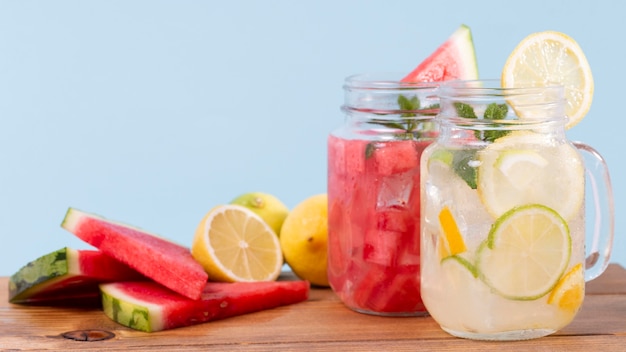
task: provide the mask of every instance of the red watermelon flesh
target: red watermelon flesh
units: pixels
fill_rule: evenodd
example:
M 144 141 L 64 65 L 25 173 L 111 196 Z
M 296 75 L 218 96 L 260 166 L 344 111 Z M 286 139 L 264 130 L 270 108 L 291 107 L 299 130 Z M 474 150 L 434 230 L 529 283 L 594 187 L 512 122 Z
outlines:
M 28 263 L 9 278 L 9 302 L 23 304 L 52 305 L 100 305 L 100 292 L 98 287 L 99 283 L 130 280 L 140 280 L 144 277 L 134 270 L 99 251 L 91 250 L 77 250 L 66 247 L 42 256 Z
M 301 302 L 307 300 L 310 286 L 307 281 L 296 281 L 238 282 L 232 283 L 210 282 L 205 285 L 200 300 L 192 300 L 182 296 L 156 283 L 148 281 L 142 282 L 123 282 L 104 284 L 100 286 L 102 294 L 102 303 L 105 314 L 111 319 L 127 327 L 147 332 L 151 332 L 198 324 Z
M 435 82 L 456 79 L 478 79 L 478 71 L 474 45 L 470 29 L 467 25 L 461 25 L 456 31 L 427 58 L 423 61 L 410 73 L 401 80 L 404 82 Z
M 194 299 L 199 299 L 208 279 L 208 275 L 197 261 L 192 257 L 189 249 L 185 247 L 150 233 L 134 227 L 109 220 L 94 214 L 89 214 L 70 207 L 61 226 L 86 242 L 96 247 L 106 254 L 129 266 L 149 278 L 184 296 Z

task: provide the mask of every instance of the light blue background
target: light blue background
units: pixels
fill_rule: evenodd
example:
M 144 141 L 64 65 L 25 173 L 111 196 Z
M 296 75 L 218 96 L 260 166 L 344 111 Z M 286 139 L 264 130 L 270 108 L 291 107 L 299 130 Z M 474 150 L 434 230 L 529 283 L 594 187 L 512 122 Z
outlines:
M 624 133 L 624 17 L 626 1 L 607 1 L 390 1 L 12 1 L 0 0 L 0 275 L 10 275 L 31 259 L 67 245 L 77 248 L 90 248 L 59 226 L 69 206 L 141 227 L 189 246 L 197 223 L 209 209 L 247 191 L 265 191 L 279 196 L 290 208 L 309 196 L 326 191 L 326 134 L 341 123 L 342 81 L 347 75 L 369 71 L 410 71 L 463 23 L 472 28 L 481 78 L 497 78 L 509 53 L 522 38 L 533 32 L 551 29 L 568 33 L 582 46 L 593 69 L 596 87 L 593 106 L 586 119 L 567 133 L 571 139 L 586 141 L 601 152 L 610 166 L 614 188 L 616 217 L 614 261 L 626 266 L 624 155 L 626 144 Z

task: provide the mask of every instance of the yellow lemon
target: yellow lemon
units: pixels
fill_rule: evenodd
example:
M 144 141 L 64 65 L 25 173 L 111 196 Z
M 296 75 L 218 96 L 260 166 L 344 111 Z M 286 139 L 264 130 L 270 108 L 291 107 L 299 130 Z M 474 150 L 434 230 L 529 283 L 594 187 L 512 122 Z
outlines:
M 249 193 L 241 194 L 231 201 L 230 204 L 239 204 L 251 210 L 261 217 L 272 229 L 278 237 L 284 221 L 289 212 L 288 207 L 279 199 L 275 196 L 271 194 L 260 192 L 251 192 Z
M 209 211 L 200 222 L 195 233 L 191 250 L 192 255 L 203 267 L 209 275 L 209 280 L 229 282 L 269 281 L 276 280 L 280 274 L 283 263 L 283 257 L 278 239 L 270 227 L 256 214 L 247 208 L 239 205 L 220 205 Z
M 566 108 L 566 113 L 569 118 L 566 128 L 571 128 L 582 120 L 590 108 L 594 91 L 594 84 L 591 69 L 583 51 L 576 41 L 564 33 L 553 31 L 545 31 L 530 34 L 519 43 L 507 59 L 502 72 L 501 83 L 504 88 L 525 86 L 538 87 L 552 86 L 556 84 L 565 86 Z
M 285 260 L 296 275 L 303 280 L 308 280 L 311 284 L 319 286 L 329 286 L 327 272 L 328 204 L 327 194 L 319 194 L 306 199 L 293 208 L 283 223 L 280 236 L 280 242 Z
M 532 132 L 517 131 L 500 138 L 478 153 L 480 164 L 477 170 L 477 190 L 486 209 L 496 218 L 512 208 L 530 203 L 543 204 L 555 210 L 566 220 L 573 219 L 581 210 L 585 193 L 584 163 L 576 149 L 569 144 L 553 144 L 546 140 L 545 135 Z

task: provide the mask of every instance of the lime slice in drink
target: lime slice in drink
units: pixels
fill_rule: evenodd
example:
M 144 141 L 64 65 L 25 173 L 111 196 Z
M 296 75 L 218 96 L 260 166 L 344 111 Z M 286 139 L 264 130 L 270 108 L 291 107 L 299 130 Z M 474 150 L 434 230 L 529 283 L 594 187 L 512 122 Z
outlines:
M 476 264 L 477 270 L 483 281 L 501 296 L 516 300 L 534 300 L 547 294 L 553 289 L 563 274 L 569 262 L 571 251 L 571 239 L 568 226 L 564 219 L 554 210 L 542 205 L 531 204 L 512 209 L 501 216 L 492 227 L 487 239 L 486 245 L 481 246 L 478 251 Z
M 454 261 L 461 265 L 463 268 L 468 270 L 469 272 L 474 278 L 478 277 L 478 273 L 474 264 L 469 260 L 459 255 L 452 255 L 443 259 L 441 262 L 442 265 L 446 264 L 446 263 Z
M 526 204 L 543 204 L 553 209 L 568 221 L 573 218 L 581 211 L 584 198 L 584 169 L 582 161 L 576 150 L 570 145 L 553 143 L 546 137 L 537 133 L 519 131 L 498 139 L 486 148 L 479 152 L 480 165 L 477 172 L 477 191 L 487 211 L 496 219 L 511 208 Z

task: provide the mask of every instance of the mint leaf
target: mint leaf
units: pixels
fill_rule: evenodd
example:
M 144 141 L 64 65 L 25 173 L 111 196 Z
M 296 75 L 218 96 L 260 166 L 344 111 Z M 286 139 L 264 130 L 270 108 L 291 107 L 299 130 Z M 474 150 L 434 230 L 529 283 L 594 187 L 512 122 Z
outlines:
M 454 105 L 455 108 L 459 117 L 466 118 L 477 118 L 477 117 L 472 107 L 468 104 L 459 102 L 455 102 Z
M 471 161 L 475 160 L 476 150 L 472 149 L 465 150 L 458 150 L 454 152 L 452 163 L 452 167 L 456 174 L 460 177 L 467 183 L 470 188 L 475 189 L 477 188 L 477 176 L 476 167 L 471 166 Z
M 399 121 L 393 121 L 382 119 L 373 119 L 369 122 L 376 124 L 387 127 L 393 129 L 398 129 L 406 131 L 408 133 L 414 130 L 417 126 L 417 122 L 412 119 L 409 119 L 409 117 L 414 117 L 418 115 L 415 113 L 406 113 L 406 112 L 399 115 L 403 118 Z M 418 97 L 416 96 L 409 98 L 403 95 L 398 95 L 397 102 L 401 110 L 411 111 L 420 109 L 420 102 Z M 405 136 L 401 139 L 407 139 Z
M 473 189 L 477 189 L 477 175 L 475 167 L 470 166 L 470 161 L 475 159 L 476 150 L 471 149 L 467 150 L 462 150 L 455 152 L 452 163 L 453 170 L 460 177 Z M 505 119 L 508 112 L 508 106 L 505 104 L 490 103 L 487 107 L 483 115 L 484 120 L 498 120 Z M 506 135 L 511 131 L 497 130 L 477 130 L 473 132 L 477 138 L 486 142 L 492 142 L 501 137 Z M 478 118 L 472 106 L 468 104 L 460 102 L 455 102 L 454 106 L 459 117 L 475 119 Z
M 403 130 L 405 133 L 399 133 L 394 136 L 395 139 L 402 140 L 418 140 L 421 136 L 421 130 L 429 130 L 434 129 L 434 122 L 416 121 L 414 118 L 419 114 L 406 112 L 400 115 L 403 119 L 393 121 L 382 119 L 373 119 L 369 122 L 393 129 Z M 400 94 L 397 99 L 397 102 L 400 110 L 411 111 L 416 111 L 421 109 L 421 103 L 417 95 L 410 97 Z M 429 116 L 435 116 L 438 112 L 439 108 L 439 104 L 434 104 L 421 111 L 420 110 L 420 115 Z M 365 153 L 365 158 L 367 159 L 371 157 L 377 147 L 375 142 L 371 142 L 366 146 Z M 428 124 L 419 131 L 415 131 L 421 124 Z
M 421 111 L 422 115 L 427 116 L 436 116 L 438 113 L 440 108 L 440 104 L 434 104 L 425 108 Z
M 416 96 L 409 98 L 403 95 L 399 95 L 397 99 L 398 104 L 401 110 L 418 110 L 420 107 L 420 102 L 418 97 Z M 404 113 L 400 116 L 405 117 L 414 117 L 417 115 L 414 113 Z
M 420 110 L 420 102 L 418 97 L 416 96 L 409 98 L 403 95 L 399 95 L 397 99 L 398 104 L 400 109 L 409 111 Z M 405 124 L 404 130 L 408 132 L 414 130 L 417 126 L 417 122 L 412 119 L 406 119 Z M 414 113 L 404 113 L 400 115 L 403 118 L 415 117 L 418 115 Z
M 484 115 L 484 119 L 495 120 L 500 120 L 505 119 L 508 112 L 508 106 L 505 104 L 500 104 L 492 103 L 487 106 Z M 506 135 L 511 131 L 499 130 L 489 130 L 487 131 L 476 131 L 476 136 L 482 140 L 492 142 L 501 137 Z
M 485 110 L 484 117 L 485 119 L 496 120 L 500 120 L 505 118 L 508 112 L 508 106 L 505 104 L 500 104 L 492 103 L 487 106 L 487 109 Z

